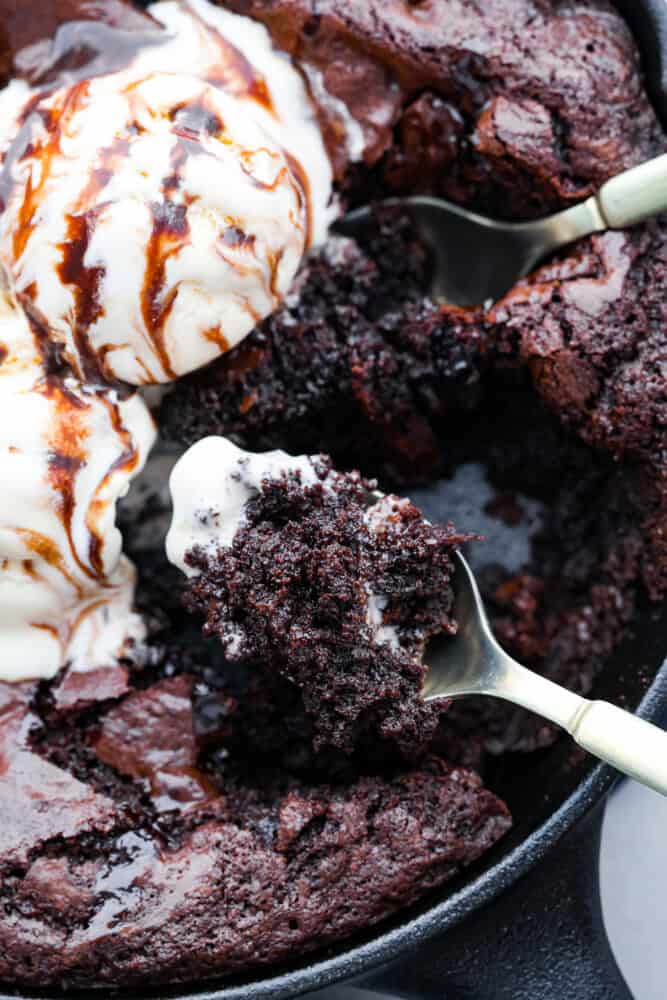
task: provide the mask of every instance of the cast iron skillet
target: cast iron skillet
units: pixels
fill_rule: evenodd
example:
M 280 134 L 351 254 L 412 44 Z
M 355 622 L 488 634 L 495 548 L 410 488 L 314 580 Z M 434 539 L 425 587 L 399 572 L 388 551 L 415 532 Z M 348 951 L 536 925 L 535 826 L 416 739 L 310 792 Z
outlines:
M 510 803 L 516 824 L 511 834 L 458 881 L 372 932 L 325 954 L 257 978 L 217 988 L 164 990 L 149 996 L 188 1000 L 279 1000 L 339 983 L 421 1000 L 564 1000 L 632 1000 L 614 960 L 602 925 L 597 874 L 602 803 L 616 776 L 608 766 L 593 766 L 564 739 L 550 750 L 500 763 L 489 784 Z M 603 674 L 595 694 L 632 708 L 651 721 L 667 723 L 667 606 L 640 608 L 633 636 L 622 645 Z M 615 0 L 634 30 L 642 51 L 650 92 L 663 122 L 667 127 L 667 0 Z M 462 518 L 449 506 L 447 512 L 464 528 Z M 126 1000 L 140 1000 L 135 992 Z

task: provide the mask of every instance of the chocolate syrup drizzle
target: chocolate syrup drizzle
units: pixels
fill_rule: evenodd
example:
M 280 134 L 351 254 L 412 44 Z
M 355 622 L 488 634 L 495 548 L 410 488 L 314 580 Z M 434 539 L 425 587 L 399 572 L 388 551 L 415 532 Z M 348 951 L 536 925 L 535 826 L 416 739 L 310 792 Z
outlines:
M 108 587 L 104 569 L 104 540 L 95 521 L 108 502 L 101 499 L 116 472 L 133 473 L 141 460 L 131 432 L 123 423 L 119 401 L 134 390 L 117 383 L 106 366 L 106 357 L 117 345 L 92 348 L 89 332 L 104 312 L 100 295 L 106 268 L 86 265 L 86 256 L 103 208 L 100 197 L 131 149 L 132 141 L 142 131 L 135 119 L 102 151 L 76 204 L 66 216 L 66 238 L 59 247 L 58 277 L 74 293 L 73 336 L 78 358 L 67 358 L 37 307 L 38 289 L 33 283 L 20 296 L 47 374 L 34 388 L 49 400 L 55 414 L 49 437 L 48 479 L 57 497 L 58 514 L 67 537 L 73 564 L 85 578 Z M 27 158 L 38 157 L 41 169 L 27 179 L 13 239 L 14 260 L 21 258 L 39 222 L 40 203 L 56 157 L 62 153 L 62 139 L 73 116 L 89 98 L 91 78 L 127 68 L 140 49 L 163 42 L 165 30 L 145 16 L 146 30 L 128 31 L 97 22 L 77 22 L 61 26 L 53 42 L 15 55 L 16 72 L 38 90 L 22 111 L 17 137 L 5 157 L 0 172 L 0 211 L 4 211 L 13 188 L 12 174 Z M 182 192 L 186 159 L 202 153 L 201 135 L 222 136 L 226 127 L 218 112 L 203 99 L 199 103 L 181 105 L 172 112 L 174 143 L 169 172 L 161 183 L 162 200 L 151 203 L 152 231 L 146 250 L 146 265 L 141 296 L 142 317 L 166 377 L 176 378 L 165 342 L 165 328 L 178 294 L 177 288 L 165 293 L 167 261 L 186 245 L 190 235 L 187 214 L 188 203 Z M 88 419 L 93 402 L 104 406 L 121 451 L 100 482 L 85 517 L 90 546 L 86 554 L 77 552 L 74 530 L 77 479 L 89 460 Z M 207 82 L 234 96 L 249 98 L 277 118 L 267 83 L 240 51 L 192 10 L 192 14 L 219 49 L 218 66 Z M 26 546 L 49 565 L 57 569 L 81 597 L 89 589 L 72 572 L 54 540 L 35 532 L 20 530 Z M 289 176 L 298 195 L 300 211 L 307 224 L 307 246 L 312 240 L 311 190 L 305 170 L 297 159 L 285 151 L 288 164 L 272 185 L 262 185 L 248 168 L 252 182 L 271 190 Z M 254 252 L 255 238 L 232 220 L 219 240 L 222 248 Z M 45 109 L 43 101 L 66 83 L 70 88 L 58 109 Z M 270 291 L 278 299 L 277 280 L 282 254 L 278 252 L 270 261 Z M 202 333 L 223 352 L 230 347 L 220 327 Z M 73 359 L 87 384 L 74 392 L 68 385 Z M 37 574 L 32 560 L 26 559 L 26 572 Z M 0 365 L 9 352 L 0 344 Z
M 43 52 L 38 65 L 22 67 L 30 82 L 44 87 L 26 107 L 23 126 L 0 172 L 0 211 L 5 207 L 11 187 L 12 167 L 29 157 L 39 157 L 41 169 L 38 179 L 28 178 L 14 238 L 14 259 L 19 260 L 36 228 L 40 199 L 49 177 L 54 157 L 61 152 L 61 140 L 72 117 L 88 98 L 90 77 L 124 68 L 144 46 L 160 44 L 166 36 L 163 27 L 133 33 L 95 22 L 78 22 L 60 27 L 46 59 Z M 142 317 L 165 376 L 171 380 L 176 377 L 165 341 L 165 328 L 179 290 L 165 294 L 166 261 L 184 247 L 189 235 L 185 205 L 173 203 L 173 196 L 181 186 L 186 158 L 201 151 L 197 140 L 202 134 L 219 135 L 225 131 L 219 114 L 202 99 L 198 104 L 178 106 L 173 113 L 174 132 L 178 139 L 172 155 L 172 173 L 162 181 L 163 203 L 152 203 L 153 228 L 146 250 L 146 267 L 141 298 Z M 100 214 L 93 206 L 128 152 L 139 127 L 135 120 L 103 150 L 75 209 L 67 217 L 67 237 L 60 247 L 62 259 L 58 268 L 60 280 L 72 289 L 74 298 L 73 337 L 78 357 L 74 360 L 82 376 L 88 380 L 116 384 L 105 362 L 114 346 L 91 347 L 89 331 L 102 315 L 100 290 L 105 274 L 103 266 L 87 267 L 84 260 Z M 209 75 L 209 82 L 231 94 L 252 99 L 272 115 L 277 116 L 266 81 L 239 50 L 194 11 L 190 12 L 208 38 L 213 40 L 219 52 L 216 71 Z M 297 159 L 286 152 L 291 177 L 298 194 L 301 214 L 306 220 L 306 246 L 312 243 L 312 212 L 310 186 L 305 170 Z M 72 87 L 58 112 L 35 106 L 50 92 L 67 81 Z M 222 246 L 252 249 L 253 237 L 232 224 L 223 235 Z M 36 306 L 36 289 L 33 285 L 21 295 L 21 302 L 44 333 L 48 326 Z M 203 334 L 224 352 L 230 345 L 218 327 Z M 280 254 L 271 263 L 270 291 L 276 300 Z M 32 114 L 35 108 L 43 126 L 37 139 Z M 275 184 L 285 181 L 282 173 Z

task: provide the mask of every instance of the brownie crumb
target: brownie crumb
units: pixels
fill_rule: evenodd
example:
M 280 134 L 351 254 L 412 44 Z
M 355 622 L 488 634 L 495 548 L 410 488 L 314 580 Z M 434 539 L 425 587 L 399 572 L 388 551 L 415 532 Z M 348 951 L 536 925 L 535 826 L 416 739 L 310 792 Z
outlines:
M 205 633 L 220 636 L 228 659 L 255 664 L 262 673 L 277 674 L 300 691 L 306 713 L 312 719 L 314 749 L 330 747 L 350 752 L 371 733 L 398 744 L 412 758 L 428 744 L 443 706 L 426 706 L 419 697 L 427 669 L 423 655 L 432 636 L 456 630 L 451 615 L 452 551 L 467 538 L 450 527 L 431 526 L 408 500 L 373 493 L 374 484 L 351 474 L 337 474 L 322 460 L 318 460 L 321 479 L 311 486 L 288 474 L 264 480 L 260 493 L 247 501 L 243 519 L 229 546 L 196 546 L 186 558 L 194 575 L 186 591 L 186 607 L 205 616 Z

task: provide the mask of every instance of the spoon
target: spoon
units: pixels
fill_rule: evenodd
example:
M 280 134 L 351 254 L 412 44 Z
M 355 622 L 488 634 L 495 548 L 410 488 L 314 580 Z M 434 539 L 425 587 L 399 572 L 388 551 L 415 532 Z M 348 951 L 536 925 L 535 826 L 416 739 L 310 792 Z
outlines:
M 496 221 L 468 211 L 441 199 L 423 196 L 390 199 L 382 204 L 399 206 L 413 221 L 433 253 L 434 262 L 430 291 L 433 297 L 458 306 L 475 305 L 498 300 L 521 278 L 530 273 L 543 258 L 560 248 L 593 233 L 628 227 L 667 210 L 667 153 L 618 175 L 605 183 L 597 194 L 570 208 L 540 220 L 518 223 Z M 372 207 L 363 207 L 345 216 L 336 228 L 343 233 L 352 236 L 361 235 L 372 225 Z
M 607 702 L 588 700 L 523 667 L 503 650 L 492 633 L 474 575 L 462 554 L 456 551 L 457 566 L 453 581 L 454 595 L 453 614 L 459 625 L 455 636 L 446 635 L 429 646 L 427 659 L 429 667 L 423 690 L 424 701 L 468 695 L 485 695 L 500 698 L 535 712 L 566 730 L 581 747 L 631 777 L 667 796 L 667 732 Z

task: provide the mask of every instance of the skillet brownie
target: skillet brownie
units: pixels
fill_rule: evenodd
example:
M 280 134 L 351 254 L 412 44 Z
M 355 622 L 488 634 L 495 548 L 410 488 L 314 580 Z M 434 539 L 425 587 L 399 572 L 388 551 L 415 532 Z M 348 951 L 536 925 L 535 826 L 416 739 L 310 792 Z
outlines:
M 354 169 L 347 183 L 363 192 L 427 191 L 485 208 L 491 213 L 515 218 L 539 215 L 590 193 L 610 176 L 646 158 L 665 141 L 643 89 L 633 38 L 611 5 L 603 0 L 540 2 L 533 0 L 492 0 L 482 5 L 463 0 L 354 0 L 344 5 L 328 0 L 232 0 L 226 6 L 266 23 L 277 45 L 290 53 L 308 74 L 320 74 L 327 93 L 349 108 L 362 129 L 363 165 Z M 335 122 L 335 110 L 328 101 L 321 113 L 326 123 Z M 347 165 L 343 155 L 337 171 L 342 178 Z
M 501 635 L 527 662 L 584 690 L 630 620 L 642 585 L 656 598 L 664 589 L 664 409 L 661 224 L 584 243 L 484 310 L 441 309 L 424 296 L 429 257 L 403 218 L 382 214 L 362 244 L 325 233 L 337 211 L 390 192 L 427 190 L 513 218 L 529 217 L 582 198 L 609 176 L 663 149 L 665 140 L 645 94 L 631 33 L 609 3 L 494 0 L 483 7 L 457 0 L 332 3 L 307 0 L 196 0 L 152 6 L 70 0 L 24 5 L 0 0 L 5 104 L 19 112 L 20 156 L 7 155 L 4 133 L 0 254 L 11 284 L 7 308 L 27 314 L 26 353 L 9 358 L 20 374 L 29 354 L 29 398 L 56 391 L 67 429 L 80 410 L 109 413 L 122 451 L 112 455 L 88 506 L 112 512 L 79 543 L 67 515 L 83 506 L 79 475 L 90 466 L 66 434 L 38 452 L 50 471 L 60 546 L 74 548 L 85 583 L 65 595 L 73 646 L 57 634 L 47 667 L 37 669 L 35 634 L 0 687 L 0 792 L 6 820 L 0 831 L 0 979 L 13 987 L 123 987 L 201 981 L 248 972 L 338 942 L 440 886 L 490 849 L 510 827 L 509 812 L 476 775 L 487 751 L 535 748 L 554 738 L 543 722 L 481 705 L 411 717 L 421 670 L 411 671 L 410 699 L 357 725 L 374 678 L 360 678 L 346 723 L 344 698 L 325 716 L 290 673 L 284 636 L 249 629 L 241 636 L 278 669 L 246 672 L 233 653 L 238 636 L 218 614 L 233 570 L 245 598 L 263 569 L 272 585 L 271 545 L 314 547 L 327 532 L 336 555 L 365 510 L 357 467 L 387 490 L 484 459 L 495 486 L 538 495 L 548 511 L 529 562 L 514 576 L 492 566 L 483 579 Z M 152 433 L 136 384 L 173 382 L 157 417 L 163 436 L 187 446 L 212 433 L 252 449 L 332 454 L 337 488 L 320 518 L 307 491 L 267 482 L 225 567 L 190 551 L 205 571 L 186 587 L 161 553 L 170 508 L 164 488 L 170 458 L 155 455 L 119 513 L 126 544 L 119 604 L 98 601 L 115 582 L 114 502 L 144 464 Z M 396 616 L 410 650 L 434 630 L 449 627 L 447 549 L 463 535 L 428 526 L 407 505 L 400 507 L 394 541 L 405 545 L 413 569 L 396 573 Z M 85 160 L 91 183 L 61 187 L 59 138 L 109 126 L 128 61 L 160 73 L 164 23 L 184 42 L 168 50 L 186 107 L 142 88 L 107 160 Z M 182 312 L 174 289 L 207 235 L 196 209 L 200 165 L 214 159 L 228 169 L 245 218 L 224 223 L 223 256 L 236 277 L 211 267 L 205 293 Z M 124 166 L 131 153 L 163 173 L 123 220 L 125 260 L 103 255 L 108 202 L 127 204 Z M 357 531 L 352 557 L 375 585 L 391 578 L 396 550 Z M 138 320 L 123 282 L 138 222 L 149 219 Z M 414 619 L 414 556 L 428 542 L 422 565 L 443 585 Z M 227 98 L 231 94 L 268 128 L 272 173 Z M 245 190 L 248 179 L 258 189 L 275 184 L 271 229 L 260 230 Z M 106 662 L 94 662 L 102 645 L 78 642 L 81 590 L 105 638 Z M 47 149 L 47 182 L 26 201 L 25 174 Z M 64 592 L 32 552 L 21 570 L 60 595 Z M 350 583 L 334 559 L 322 569 L 323 605 L 331 582 Z M 56 246 L 55 285 L 30 268 Z M 285 503 L 301 508 L 291 537 L 281 534 Z M 216 143 L 244 149 L 242 178 Z M 296 120 L 279 102 L 280 80 L 293 89 Z M 53 144 L 54 108 L 72 117 Z M 236 333 L 206 312 L 201 301 L 212 300 Z M 194 611 L 208 613 L 210 638 L 202 638 Z M 272 60 L 262 88 L 252 60 Z M 293 587 L 291 612 L 303 612 L 305 596 Z M 248 301 L 244 318 L 229 305 L 238 293 Z M 35 217 L 56 226 L 45 243 Z M 392 626 L 384 606 L 374 632 Z M 335 660 L 329 678 L 346 680 Z M 512 519 L 511 498 L 499 514 Z
M 303 267 L 292 296 L 231 355 L 180 383 L 162 408 L 165 433 L 188 445 L 206 434 L 227 435 L 243 447 L 259 450 L 282 446 L 296 453 L 326 449 L 340 468 L 359 468 L 388 488 L 432 481 L 468 459 L 490 461 L 495 485 L 545 496 L 559 515 L 538 555 L 517 578 L 491 579 L 485 596 L 497 610 L 496 627 L 516 656 L 584 694 L 630 620 L 638 596 L 646 591 L 658 600 L 665 592 L 665 436 L 667 421 L 665 314 L 665 219 L 625 232 L 607 233 L 582 242 L 539 269 L 496 304 L 465 310 L 435 304 L 427 298 L 429 255 L 406 220 L 385 208 L 359 242 L 335 236 Z M 433 191 L 501 216 L 539 215 L 595 187 L 617 153 L 630 166 L 635 152 L 619 136 L 630 124 L 616 114 L 639 94 L 634 85 L 598 92 L 614 60 L 613 79 L 626 81 L 634 58 L 621 42 L 616 15 L 602 5 L 512 5 L 512 16 L 501 17 L 501 3 L 480 11 L 450 4 L 439 25 L 447 44 L 483 37 L 490 50 L 471 55 L 457 93 L 481 93 L 481 111 L 460 96 L 466 127 L 458 133 L 455 162 L 415 190 Z M 374 41 L 377 25 L 394 15 L 387 6 L 367 19 L 356 5 L 343 16 L 328 8 L 311 22 L 294 14 L 286 33 L 299 58 L 316 59 L 318 37 L 341 31 L 347 44 L 387 66 Z M 488 750 L 531 749 L 554 740 L 553 728 L 518 711 L 470 701 L 454 708 L 447 725 L 462 715 Z M 488 145 L 481 140 L 491 106 L 513 102 L 512 121 L 519 121 L 518 105 L 539 99 L 555 121 L 569 115 L 562 144 L 539 144 L 536 124 Z M 429 139 L 400 119 L 379 161 L 355 170 L 364 180 L 362 201 L 371 190 L 384 196 L 395 191 L 389 164 L 404 154 L 396 149 L 408 134 L 423 164 Z M 640 159 L 663 152 L 666 142 L 644 94 L 637 114 Z M 549 57 L 536 38 L 568 38 L 576 73 L 564 51 L 544 91 Z M 412 21 L 427 23 L 437 4 L 403 5 L 392 40 Z M 518 22 L 529 52 L 520 60 L 506 52 L 503 25 L 514 31 Z M 437 99 L 444 107 L 457 63 L 449 60 Z M 246 7 L 270 25 L 273 4 L 259 2 Z M 513 203 L 529 170 L 532 197 Z M 352 42 L 348 23 L 366 23 L 366 33 Z M 591 117 L 610 98 L 602 119 L 593 127 Z M 430 50 L 421 54 L 420 68 L 436 58 Z M 405 68 L 396 74 L 409 95 Z M 331 76 L 345 72 L 343 55 Z

